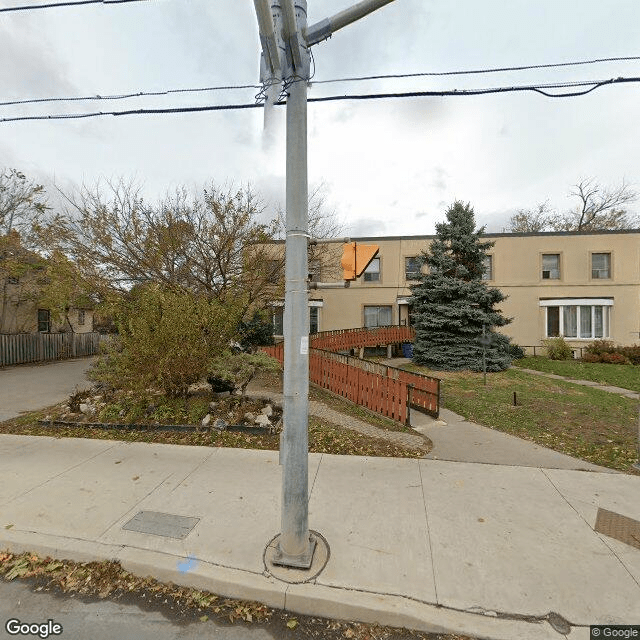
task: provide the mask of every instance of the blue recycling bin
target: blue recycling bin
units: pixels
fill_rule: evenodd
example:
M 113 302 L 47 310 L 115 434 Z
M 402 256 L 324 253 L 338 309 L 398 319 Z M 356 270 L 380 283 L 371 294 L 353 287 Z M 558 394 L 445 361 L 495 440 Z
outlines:
M 413 356 L 413 344 L 411 343 L 404 343 L 402 344 L 402 348 L 403 356 L 406 358 L 412 358 Z

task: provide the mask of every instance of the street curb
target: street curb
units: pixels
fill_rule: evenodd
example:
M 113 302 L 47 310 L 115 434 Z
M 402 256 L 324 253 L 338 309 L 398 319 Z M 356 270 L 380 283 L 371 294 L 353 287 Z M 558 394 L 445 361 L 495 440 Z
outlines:
M 78 562 L 105 561 L 118 561 L 125 570 L 141 577 L 150 576 L 162 582 L 209 591 L 220 596 L 261 602 L 271 607 L 298 614 L 412 629 L 430 633 L 450 633 L 463 634 L 484 640 L 558 640 L 563 636 L 555 631 L 546 621 L 529 621 L 500 618 L 495 613 L 485 614 L 452 610 L 438 605 L 416 601 L 403 596 L 346 589 L 318 583 L 288 584 L 267 575 L 208 563 L 197 559 L 193 569 L 180 571 L 176 565 L 185 558 L 161 552 L 28 531 L 5 530 L 0 533 L 0 550 L 7 550 L 13 553 L 32 552 L 44 557 L 72 560 Z M 581 640 L 580 629 L 572 629 L 571 640 Z

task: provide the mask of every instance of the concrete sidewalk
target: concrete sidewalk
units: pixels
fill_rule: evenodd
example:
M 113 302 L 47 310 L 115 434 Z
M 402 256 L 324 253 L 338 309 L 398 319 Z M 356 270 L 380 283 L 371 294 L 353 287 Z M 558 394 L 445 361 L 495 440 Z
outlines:
M 457 632 L 480 638 L 528 640 L 589 637 L 588 624 L 640 622 L 640 550 L 593 532 L 598 507 L 640 520 L 640 478 L 623 474 L 595 473 L 439 461 L 354 457 L 314 454 L 309 457 L 310 527 L 326 538 L 330 547 L 328 562 L 318 575 L 300 583 L 300 572 L 279 569 L 276 579 L 263 559 L 267 544 L 279 530 L 281 475 L 277 452 L 75 439 L 1 435 L 0 464 L 4 474 L 0 489 L 0 549 L 25 550 L 75 560 L 116 559 L 132 572 L 240 598 L 254 599 L 295 612 L 395 625 L 435 632 Z M 141 510 L 200 519 L 184 539 L 122 529 Z

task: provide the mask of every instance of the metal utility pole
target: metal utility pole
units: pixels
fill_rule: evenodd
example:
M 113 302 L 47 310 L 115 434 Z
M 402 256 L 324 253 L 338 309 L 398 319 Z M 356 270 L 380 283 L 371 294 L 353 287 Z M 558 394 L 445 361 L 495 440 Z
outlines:
M 286 233 L 285 256 L 284 358 L 284 424 L 280 453 L 283 470 L 281 528 L 274 564 L 307 569 L 311 566 L 316 542 L 308 527 L 308 396 L 309 374 L 308 245 L 310 240 L 308 229 L 307 121 L 307 85 L 310 73 L 310 46 L 330 37 L 336 31 L 392 1 L 388 0 L 366 0 L 307 29 L 307 0 L 254 0 L 262 45 L 262 82 L 268 77 L 283 82 L 287 95 L 286 140 Z M 276 83 L 270 80 L 265 116 L 265 125 L 269 121 L 268 110 L 274 101 Z

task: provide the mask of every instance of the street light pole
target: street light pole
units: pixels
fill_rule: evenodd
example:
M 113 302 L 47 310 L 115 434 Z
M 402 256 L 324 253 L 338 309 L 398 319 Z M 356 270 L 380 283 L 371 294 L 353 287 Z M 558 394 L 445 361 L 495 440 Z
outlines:
M 262 47 L 262 82 L 268 82 L 265 126 L 270 119 L 269 110 L 275 99 L 277 86 L 284 79 L 287 95 L 286 140 L 286 231 L 285 256 L 284 359 L 284 427 L 281 439 L 280 456 L 283 474 L 281 516 L 281 532 L 277 539 L 276 552 L 272 563 L 289 567 L 310 569 L 317 540 L 308 528 L 308 398 L 309 376 L 308 245 L 307 110 L 307 85 L 310 74 L 310 46 L 331 36 L 334 32 L 393 0 L 365 0 L 333 17 L 322 21 L 310 29 L 314 35 L 310 39 L 307 28 L 307 0 L 254 0 Z
M 284 348 L 284 426 L 281 448 L 283 478 L 281 512 L 281 530 L 275 562 L 287 566 L 310 568 L 316 541 L 309 533 L 308 522 L 308 408 L 309 362 L 308 261 L 308 183 L 307 160 L 307 85 L 310 69 L 309 51 L 298 39 L 307 25 L 307 0 L 288 0 L 281 0 L 284 35 L 289 44 L 286 75 L 288 86 L 286 125 L 286 210 Z

